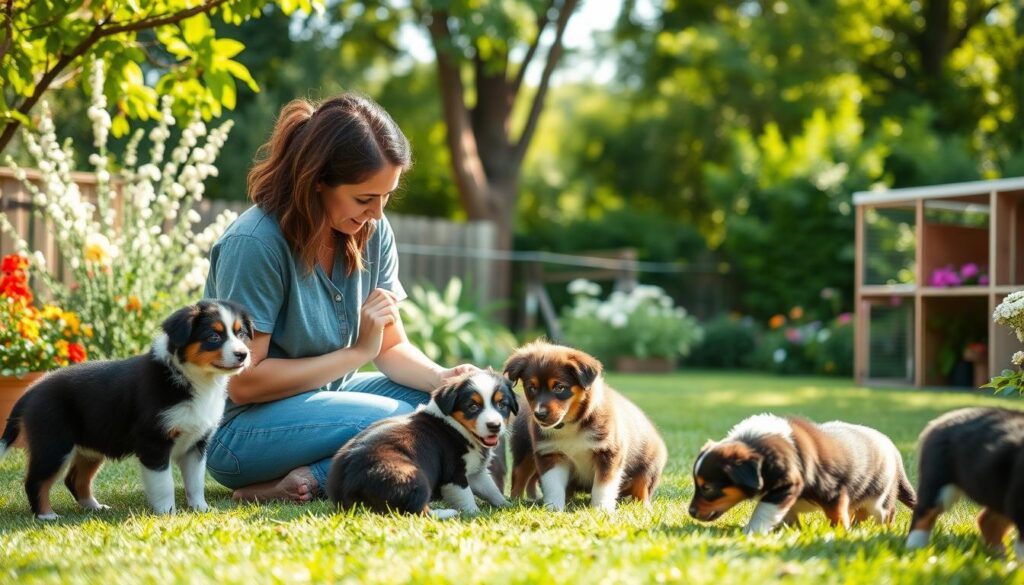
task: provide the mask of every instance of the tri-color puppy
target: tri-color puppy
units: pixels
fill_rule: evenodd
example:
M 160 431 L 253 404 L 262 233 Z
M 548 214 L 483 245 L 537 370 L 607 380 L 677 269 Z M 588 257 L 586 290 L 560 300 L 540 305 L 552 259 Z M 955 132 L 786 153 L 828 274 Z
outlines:
M 912 508 L 915 502 L 914 491 L 907 479 L 899 451 L 888 437 L 871 428 L 837 421 L 818 425 L 797 417 L 783 418 L 768 413 L 747 418 L 735 426 L 721 442 L 709 441 L 700 452 L 693 468 L 694 494 L 689 509 L 691 516 L 702 521 L 712 521 L 740 502 L 752 498 L 760 498 L 744 531 L 747 535 L 767 533 L 780 523 L 795 524 L 800 514 L 822 509 L 832 525 L 847 527 L 852 523 L 873 517 L 878 523 L 889 523 L 893 519 L 897 500 Z
M 13 408 L 0 442 L 0 456 L 23 433 L 29 455 L 25 487 L 32 512 L 43 521 L 57 518 L 51 507 L 49 494 L 62 469 L 70 462 L 64 482 L 82 508 L 92 510 L 108 508 L 93 497 L 92 480 L 106 457 L 118 459 L 132 454 L 139 458 L 145 494 L 153 510 L 163 514 L 175 510 L 174 485 L 170 462 L 180 465 L 188 505 L 201 512 L 208 509 L 204 493 L 207 440 L 222 418 L 229 379 L 251 363 L 247 343 L 253 336 L 253 323 L 241 306 L 228 301 L 208 300 L 180 309 L 167 318 L 148 353 L 123 360 L 86 362 L 51 372 L 35 383 Z
M 537 340 L 519 349 L 506 361 L 504 372 L 513 382 L 522 382 L 528 408 L 522 408 L 513 424 L 512 447 L 513 459 L 512 496 L 518 498 L 539 479 L 544 505 L 561 512 L 568 498 L 577 490 L 590 490 L 592 507 L 611 511 L 615 509 L 618 498 L 629 495 L 648 506 L 666 464 L 667 452 L 664 442 L 647 416 L 634 404 L 605 383 L 600 361 L 582 351 Z
M 907 548 L 921 548 L 928 544 L 931 532 L 939 515 L 950 508 L 958 495 L 964 494 L 982 507 L 977 522 L 986 543 L 999 553 L 1003 553 L 1003 540 L 1011 527 L 1017 527 L 1018 537 L 1015 547 L 1017 560 L 1024 559 L 1024 546 L 1020 537 L 1024 532 L 1024 412 L 999 408 L 976 407 L 956 410 L 940 416 L 927 425 L 920 436 L 918 502 L 914 510 Z
M 437 517 L 450 517 L 460 512 L 479 513 L 474 494 L 495 506 L 505 506 L 507 502 L 489 472 L 489 464 L 500 437 L 505 433 L 508 418 L 519 410 L 509 381 L 490 370 L 459 376 L 433 392 L 430 402 L 412 414 L 388 418 L 371 425 L 339 449 L 333 460 L 328 476 L 327 495 L 338 508 L 348 510 L 360 503 L 381 514 L 391 511 L 413 514 L 431 514 Z M 453 510 L 431 510 L 429 504 L 438 494 Z

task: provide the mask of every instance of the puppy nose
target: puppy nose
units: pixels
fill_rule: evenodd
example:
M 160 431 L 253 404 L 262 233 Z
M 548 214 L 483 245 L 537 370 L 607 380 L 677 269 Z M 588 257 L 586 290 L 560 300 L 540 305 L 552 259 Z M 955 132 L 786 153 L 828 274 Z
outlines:
M 490 432 L 495 433 L 499 432 L 501 428 L 501 424 L 496 422 L 489 422 L 485 425 Z
M 689 513 L 692 517 L 696 518 L 697 516 L 697 509 L 696 505 L 691 505 L 689 508 Z
M 240 362 L 245 360 L 248 356 L 248 352 L 244 351 L 235 351 L 234 354 L 235 358 Z
M 542 419 L 546 418 L 548 413 L 548 409 L 544 407 L 539 407 L 534 410 L 536 418 Z

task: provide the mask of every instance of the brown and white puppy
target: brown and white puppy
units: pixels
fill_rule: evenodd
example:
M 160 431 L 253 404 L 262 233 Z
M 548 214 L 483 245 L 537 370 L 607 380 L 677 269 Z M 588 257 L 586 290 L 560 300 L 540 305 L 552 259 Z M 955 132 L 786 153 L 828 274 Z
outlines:
M 488 470 L 494 450 L 505 431 L 507 419 L 518 410 L 510 381 L 490 370 L 460 376 L 434 391 L 430 402 L 412 414 L 388 418 L 371 425 L 339 449 L 333 460 L 328 476 L 327 495 L 337 507 L 348 510 L 360 503 L 381 514 L 391 511 L 413 514 L 429 514 L 443 518 L 454 516 L 458 512 L 479 513 L 475 495 L 500 508 L 508 504 Z M 429 504 L 438 495 L 455 510 L 431 510 Z
M 914 492 L 907 479 L 899 451 L 888 437 L 871 428 L 837 421 L 818 425 L 798 417 L 782 418 L 768 413 L 747 418 L 735 426 L 721 442 L 707 442 L 699 454 L 693 469 L 694 495 L 689 508 L 690 515 L 701 521 L 712 521 L 740 502 L 750 498 L 760 498 L 744 531 L 747 535 L 767 533 L 780 523 L 795 524 L 801 514 L 821 508 L 832 524 L 848 528 L 850 524 L 870 517 L 881 523 L 892 522 L 897 500 L 912 508 L 915 503 Z
M 557 511 L 563 510 L 567 499 L 577 490 L 590 490 L 592 507 L 614 511 L 618 497 L 629 495 L 648 506 L 666 463 L 667 450 L 655 427 L 641 410 L 605 383 L 601 362 L 581 351 L 540 341 L 521 347 L 507 361 L 504 368 L 506 374 L 513 382 L 522 381 L 528 408 L 521 409 L 513 425 L 512 446 L 513 459 L 512 496 L 519 498 L 538 477 L 545 505 Z
M 180 466 L 188 505 L 201 512 L 208 509 L 204 494 L 207 441 L 220 422 L 226 402 L 228 380 L 251 363 L 247 344 L 253 334 L 253 323 L 241 305 L 223 300 L 206 300 L 181 309 L 167 318 L 149 353 L 123 360 L 86 362 L 51 372 L 34 384 L 14 406 L 0 443 L 0 457 L 21 433 L 25 436 L 29 458 L 25 487 L 32 512 L 43 521 L 57 518 L 50 505 L 50 488 L 70 461 L 64 482 L 82 508 L 93 510 L 106 509 L 92 496 L 92 480 L 105 459 L 136 455 L 140 461 L 144 492 L 155 513 L 173 512 L 176 504 L 171 462 Z
M 958 495 L 964 494 L 982 507 L 977 522 L 986 543 L 999 553 L 1003 553 L 1003 539 L 1012 527 L 1017 527 L 1018 537 L 1015 547 L 1017 558 L 1024 559 L 1024 545 L 1021 540 L 1024 529 L 1024 412 L 999 408 L 974 407 L 956 410 L 940 416 L 927 425 L 920 437 L 918 500 L 913 516 L 906 547 L 914 549 L 927 546 L 937 517 L 951 507 Z

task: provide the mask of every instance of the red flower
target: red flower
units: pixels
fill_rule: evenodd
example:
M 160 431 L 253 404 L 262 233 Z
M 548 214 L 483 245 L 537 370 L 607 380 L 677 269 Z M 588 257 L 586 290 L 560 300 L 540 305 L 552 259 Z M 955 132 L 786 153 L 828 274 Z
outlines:
M 28 267 L 28 259 L 18 254 L 11 254 L 4 257 L 3 258 L 0 264 L 0 270 L 5 273 L 10 273 L 15 271 L 24 270 Z
M 87 356 L 85 348 L 81 344 L 75 343 L 68 343 L 68 354 L 69 360 L 73 363 L 79 363 L 85 360 Z
M 25 273 L 19 270 L 16 270 L 5 274 L 0 279 L 0 296 L 10 297 L 16 300 L 22 300 L 27 304 L 32 302 L 33 298 L 32 292 L 28 286 Z

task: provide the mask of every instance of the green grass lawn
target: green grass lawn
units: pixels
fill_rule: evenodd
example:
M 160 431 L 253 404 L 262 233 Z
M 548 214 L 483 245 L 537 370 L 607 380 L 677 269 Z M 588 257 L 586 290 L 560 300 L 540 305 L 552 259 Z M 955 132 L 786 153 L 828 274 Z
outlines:
M 207 496 L 214 511 L 159 517 L 147 513 L 135 460 L 109 464 L 100 472 L 96 486 L 97 498 L 115 509 L 99 514 L 81 514 L 63 486 L 54 489 L 54 508 L 63 518 L 49 525 L 31 519 L 22 487 L 25 459 L 19 451 L 0 462 L 0 582 L 86 582 L 110 584 L 144 582 L 419 582 L 442 583 L 607 582 L 758 583 L 775 580 L 822 583 L 1024 583 L 1007 560 L 989 557 L 974 528 L 975 506 L 963 502 L 940 520 L 930 549 L 905 553 L 902 545 L 911 515 L 903 506 L 893 527 L 864 524 L 846 533 L 830 528 L 819 513 L 802 530 L 788 529 L 767 536 L 747 539 L 740 532 L 753 507 L 745 503 L 710 526 L 694 522 L 685 511 L 693 488 L 689 471 L 699 448 L 708 438 L 721 438 L 740 418 L 759 412 L 795 413 L 820 421 L 838 419 L 870 425 L 890 435 L 903 452 L 912 480 L 916 477 L 915 438 L 928 420 L 949 409 L 972 404 L 1024 405 L 1019 401 L 991 399 L 984 394 L 864 389 L 844 380 L 698 372 L 664 376 L 611 376 L 611 382 L 651 414 L 669 446 L 670 460 L 651 513 L 629 502 L 611 517 L 587 508 L 588 498 L 578 498 L 563 515 L 525 504 L 473 518 L 444 521 L 422 518 L 335 514 L 325 501 L 304 505 L 235 506 L 228 490 L 208 480 Z M 178 503 L 184 502 L 179 480 Z

